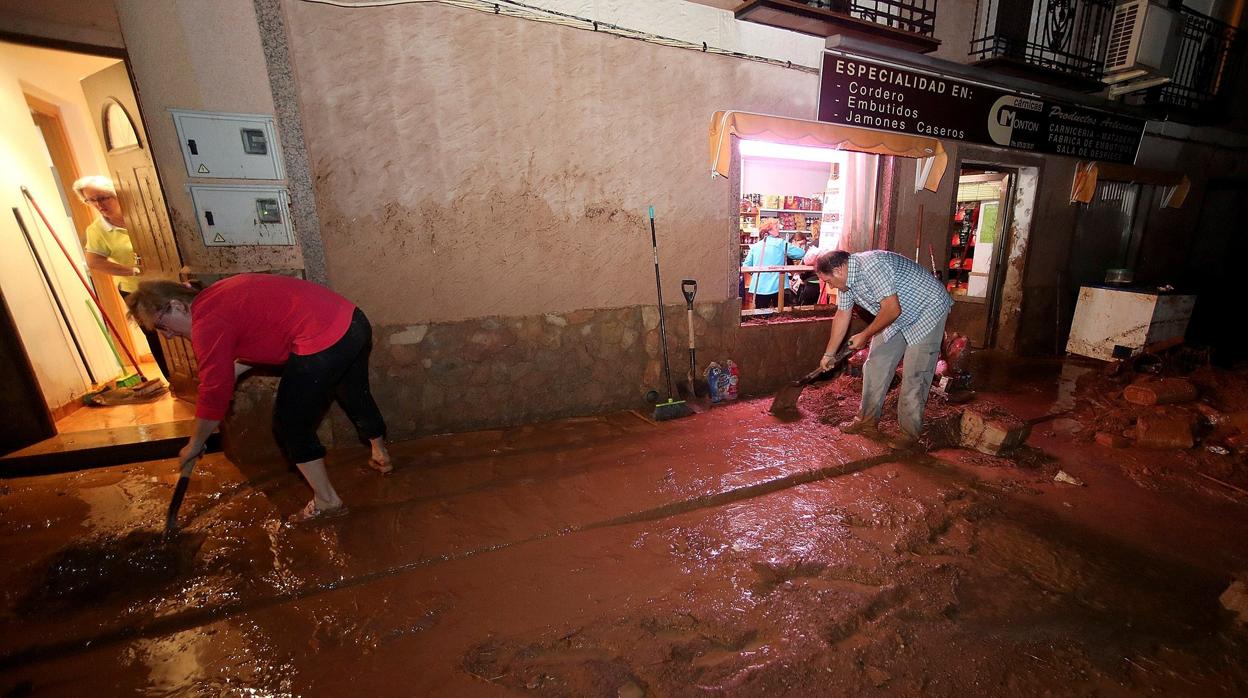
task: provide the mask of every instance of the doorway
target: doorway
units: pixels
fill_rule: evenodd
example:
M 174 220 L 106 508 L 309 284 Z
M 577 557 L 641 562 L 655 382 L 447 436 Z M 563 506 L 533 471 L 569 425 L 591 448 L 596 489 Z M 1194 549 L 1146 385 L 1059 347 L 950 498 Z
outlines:
M 140 268 L 145 276 L 176 277 L 181 265 L 124 57 L 109 49 L 93 54 L 3 41 L 0 47 L 0 143 L 9 156 L 0 179 L 0 291 L 11 316 L 14 333 L 6 333 L 5 355 L 24 355 L 37 391 L 26 391 L 21 409 L 49 415 L 56 436 L 109 432 L 106 441 L 119 444 L 142 438 L 149 426 L 184 423 L 193 417 L 193 405 L 167 391 L 146 400 L 113 406 L 87 406 L 90 395 L 136 373 L 161 381 L 183 396 L 193 382 L 191 352 L 183 340 L 155 342 L 168 359 L 168 371 L 157 368 L 149 342 L 127 316 L 118 288 L 123 276 L 118 270 Z M 106 228 L 109 240 L 124 239 L 135 256 L 99 248 L 98 237 L 88 240 L 88 230 L 104 219 L 98 190 L 89 205 L 73 185 L 87 175 L 108 177 L 119 213 Z M 43 427 L 6 435 L 0 455 L 49 437 L 46 419 Z M 107 269 L 88 262 L 98 257 L 110 263 Z
M 947 247 L 949 261 L 946 273 L 946 287 L 956 302 L 951 317 L 951 326 L 968 337 L 974 347 L 997 347 L 997 333 L 1013 227 L 1011 219 L 1017 174 L 1014 170 L 998 166 L 962 163 L 950 219 Z

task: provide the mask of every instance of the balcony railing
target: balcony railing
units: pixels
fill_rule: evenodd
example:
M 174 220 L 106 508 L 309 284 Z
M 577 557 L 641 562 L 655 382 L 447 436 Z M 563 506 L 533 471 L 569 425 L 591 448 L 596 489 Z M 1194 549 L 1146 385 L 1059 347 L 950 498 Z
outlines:
M 815 7 L 845 14 L 857 19 L 924 36 L 933 36 L 935 31 L 936 0 L 802 0 L 805 4 Z
M 1036 78 L 1068 82 L 1072 79 L 1090 86 L 1101 78 L 1107 32 L 1113 9 L 1113 0 L 977 0 L 970 55 L 983 62 L 1009 64 L 1014 72 L 1025 72 Z
M 1191 112 L 1208 111 L 1219 106 L 1236 84 L 1238 67 L 1244 56 L 1243 34 L 1231 26 L 1182 6 L 1179 11 L 1184 20 L 1182 37 L 1171 83 L 1146 91 L 1144 98 L 1145 104 L 1173 107 Z
M 937 0 L 747 0 L 733 12 L 738 19 L 823 37 L 846 35 L 919 52 L 930 52 L 938 48 L 940 41 L 934 38 Z

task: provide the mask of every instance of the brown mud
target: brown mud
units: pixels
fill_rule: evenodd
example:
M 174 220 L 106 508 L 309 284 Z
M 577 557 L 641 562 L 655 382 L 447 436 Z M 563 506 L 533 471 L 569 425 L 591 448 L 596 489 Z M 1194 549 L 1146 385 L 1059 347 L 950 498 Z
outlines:
M 403 442 L 393 448 L 399 470 L 385 478 L 368 470 L 363 449 L 330 454 L 330 472 L 353 513 L 343 518 L 295 528 L 281 522 L 308 497 L 298 476 L 281 465 L 241 470 L 217 454 L 202 460 L 183 507 L 184 538 L 167 545 L 155 539 L 177 475 L 169 460 L 5 482 L 0 490 L 0 554 L 0 695 L 540 695 L 546 696 L 845 695 L 1108 695 L 1227 696 L 1248 694 L 1248 636 L 1217 600 L 1235 574 L 1248 569 L 1248 499 L 1218 486 L 1174 477 L 1144 478 L 1127 460 L 1176 473 L 1189 466 L 1179 453 L 1103 447 L 1086 439 L 1075 384 L 1093 368 L 1076 363 L 1003 361 L 987 357 L 972 365 L 981 400 L 1035 424 L 1027 451 L 1005 459 L 953 448 L 903 457 L 872 441 L 842 434 L 821 418 L 858 405 L 851 386 L 834 380 L 804 391 L 799 421 L 780 422 L 766 412 L 770 397 L 724 406 L 692 417 L 654 425 L 630 413 Z M 1086 488 L 1053 483 L 1058 467 L 1086 482 Z M 964 408 L 932 401 L 931 420 Z

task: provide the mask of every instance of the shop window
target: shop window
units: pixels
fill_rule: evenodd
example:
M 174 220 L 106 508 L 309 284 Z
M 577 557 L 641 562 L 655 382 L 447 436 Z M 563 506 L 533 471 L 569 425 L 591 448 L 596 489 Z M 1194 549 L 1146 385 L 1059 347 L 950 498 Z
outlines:
M 744 140 L 740 142 L 742 180 L 739 219 L 741 273 L 739 280 L 743 322 L 760 321 L 773 317 L 816 316 L 830 314 L 835 306 L 835 290 L 823 287 L 813 272 L 813 257 L 821 250 L 844 249 L 854 251 L 870 248 L 874 224 L 878 155 Z

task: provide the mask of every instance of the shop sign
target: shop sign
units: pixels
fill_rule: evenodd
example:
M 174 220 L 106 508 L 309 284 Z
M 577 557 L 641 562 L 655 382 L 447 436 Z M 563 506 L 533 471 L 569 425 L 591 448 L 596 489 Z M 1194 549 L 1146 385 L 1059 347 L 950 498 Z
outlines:
M 1133 164 L 1143 135 L 1146 121 L 998 87 L 955 79 L 913 68 L 831 53 L 824 53 L 817 119 L 825 122 L 1096 160 Z

